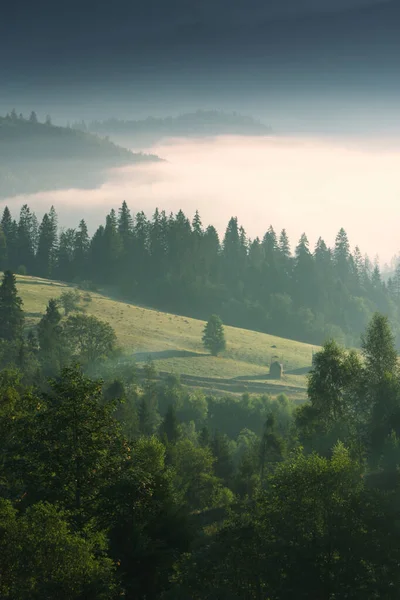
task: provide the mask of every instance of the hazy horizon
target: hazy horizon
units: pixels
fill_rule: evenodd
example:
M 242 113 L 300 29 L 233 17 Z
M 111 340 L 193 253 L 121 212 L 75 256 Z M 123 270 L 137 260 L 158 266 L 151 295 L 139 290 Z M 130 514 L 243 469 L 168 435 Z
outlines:
M 171 139 L 142 150 L 164 157 L 167 162 L 138 165 L 109 171 L 106 183 L 93 190 L 74 189 L 43 192 L 4 199 L 0 206 L 8 205 L 15 216 L 22 204 L 27 203 L 40 217 L 53 203 L 59 215 L 60 225 L 65 227 L 76 226 L 81 218 L 86 218 L 91 231 L 104 221 L 106 213 L 126 200 L 133 213 L 143 210 L 150 217 L 155 208 L 175 212 L 182 208 L 190 219 L 198 208 L 204 225 L 214 224 L 222 237 L 229 218 L 236 215 L 250 238 L 262 237 L 271 224 L 277 232 L 286 227 L 293 249 L 303 231 L 307 234 L 312 249 L 319 236 L 323 237 L 328 245 L 333 245 L 337 231 L 342 227 L 347 231 L 352 248 L 357 245 L 372 258 L 378 253 L 381 263 L 389 262 L 398 251 L 396 209 L 400 195 L 400 182 L 397 175 L 400 162 L 400 148 L 380 140 L 333 139 L 307 136 L 261 138 L 224 136 L 213 139 L 206 138 L 193 140 Z

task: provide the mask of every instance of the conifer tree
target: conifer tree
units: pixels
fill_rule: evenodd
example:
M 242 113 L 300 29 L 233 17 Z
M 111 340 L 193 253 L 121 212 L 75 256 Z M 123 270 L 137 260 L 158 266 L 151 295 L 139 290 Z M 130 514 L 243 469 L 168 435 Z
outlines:
M 8 265 L 7 241 L 2 227 L 0 223 L 0 271 L 5 271 Z
M 5 236 L 6 240 L 7 250 L 7 268 L 11 269 L 15 269 L 18 265 L 16 263 L 17 241 L 17 224 L 12 218 L 11 214 L 8 207 L 6 206 L 3 212 L 1 223 L 1 227 Z
M 202 340 L 205 348 L 210 351 L 213 356 L 216 356 L 226 348 L 226 343 L 223 325 L 220 317 L 216 315 L 212 315 L 209 319 L 207 323 L 204 328 Z
M 17 255 L 18 267 L 25 266 L 28 273 L 34 272 L 35 254 L 37 242 L 38 231 L 37 220 L 35 215 L 27 205 L 23 205 L 21 209 L 17 232 Z
M 77 231 L 75 232 L 73 254 L 73 264 L 72 268 L 75 277 L 79 279 L 85 278 L 87 272 L 90 247 L 90 239 L 86 222 L 82 219 L 79 224 Z
M 74 269 L 74 251 L 75 247 L 76 231 L 71 227 L 60 233 L 59 243 L 56 255 L 56 263 L 55 268 L 56 278 L 67 281 L 73 281 L 76 277 L 76 273 Z
M 47 306 L 46 311 L 38 325 L 39 357 L 42 363 L 44 371 L 46 375 L 54 375 L 59 372 L 67 360 L 68 352 L 66 341 L 63 337 L 63 333 L 61 323 L 61 315 L 58 309 L 58 305 L 56 299 L 50 299 Z
M 133 234 L 133 219 L 127 204 L 126 201 L 123 201 L 122 205 L 118 212 L 118 231 L 122 239 L 124 247 L 128 241 Z
M 24 322 L 24 314 L 22 308 L 22 301 L 17 292 L 15 275 L 10 271 L 5 271 L 0 288 L 0 339 L 8 341 L 16 341 L 20 339 L 22 335 Z
M 374 386 L 382 381 L 386 372 L 393 376 L 398 374 L 398 364 L 397 353 L 393 334 L 390 327 L 388 318 L 381 314 L 375 313 L 362 339 L 362 352 L 364 357 L 368 381 L 370 386 Z
M 46 278 L 50 278 L 54 271 L 56 255 L 57 233 L 57 222 L 54 210 L 53 208 L 53 213 L 49 214 L 45 213 L 39 228 L 39 236 L 38 247 L 36 257 L 36 271 L 39 276 Z
M 171 404 L 168 407 L 168 408 L 160 428 L 160 433 L 161 437 L 165 437 L 168 443 L 172 444 L 176 443 L 179 437 L 179 424 L 178 419 L 176 413 L 175 405 Z

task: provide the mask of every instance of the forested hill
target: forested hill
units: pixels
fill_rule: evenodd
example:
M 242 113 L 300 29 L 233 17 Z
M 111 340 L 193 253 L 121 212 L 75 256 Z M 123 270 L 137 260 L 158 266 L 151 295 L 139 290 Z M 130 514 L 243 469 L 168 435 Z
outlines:
M 0 227 L 0 268 L 65 281 L 90 280 L 98 286 L 109 286 L 120 295 L 135 302 L 178 314 L 204 319 L 213 313 L 219 314 L 225 324 L 319 345 L 330 336 L 349 345 L 359 345 L 360 335 L 375 312 L 379 311 L 389 316 L 400 342 L 400 267 L 388 282 L 383 281 L 378 265 L 374 265 L 356 248 L 352 251 L 345 230 L 339 231 L 333 248 L 329 248 L 321 237 L 312 249 L 305 234 L 291 246 L 285 230 L 277 234 L 271 225 L 262 237 L 250 240 L 236 218 L 231 218 L 221 241 L 214 226 L 203 227 L 198 212 L 191 222 L 182 211 L 170 216 L 156 210 L 151 220 L 142 212 L 132 216 L 125 201 L 117 214 L 113 209 L 90 239 L 85 221 L 81 220 L 76 229 L 57 230 L 57 219 L 54 209 L 44 216 L 40 226 L 27 206 L 22 208 L 19 218 L 15 219 L 5 208 Z
M 47 189 L 91 185 L 101 180 L 101 174 L 104 169 L 134 163 L 140 161 L 161 160 L 155 156 L 132 152 L 96 135 L 64 127 L 54 126 L 48 117 L 45 123 L 39 123 L 33 111 L 28 119 L 18 116 L 14 111 L 9 115 L 0 118 L 0 198 L 21 193 L 31 193 Z
M 83 122 L 74 124 L 73 127 L 82 130 L 86 130 L 104 135 L 115 136 L 117 140 L 128 137 L 153 141 L 165 137 L 188 137 L 226 135 L 267 135 L 271 133 L 271 128 L 254 118 L 234 113 L 227 113 L 219 111 L 198 110 L 192 113 L 183 114 L 176 117 L 170 117 L 161 118 L 149 117 L 143 120 L 130 120 L 110 119 L 103 121 L 94 121 L 87 124 Z

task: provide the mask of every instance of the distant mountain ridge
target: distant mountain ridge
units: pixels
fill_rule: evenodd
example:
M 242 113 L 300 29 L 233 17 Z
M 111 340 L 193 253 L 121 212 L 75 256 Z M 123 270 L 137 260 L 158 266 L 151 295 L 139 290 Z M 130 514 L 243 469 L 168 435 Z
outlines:
M 184 137 L 230 135 L 269 135 L 273 131 L 270 127 L 249 116 L 245 116 L 235 113 L 207 110 L 199 110 L 192 113 L 187 113 L 174 117 L 168 117 L 162 118 L 150 117 L 140 120 L 124 120 L 113 118 L 102 121 L 93 121 L 88 124 L 80 123 L 73 124 L 74 128 L 87 130 L 101 135 L 114 136 L 120 139 L 130 135 L 138 140 L 146 139 L 147 142 L 153 142 L 164 137 Z
M 42 190 L 92 186 L 103 181 L 103 171 L 111 168 L 146 161 L 160 161 L 158 156 L 135 153 L 90 133 L 78 131 L 71 128 L 55 126 L 49 122 L 39 124 L 33 112 L 30 119 L 25 119 L 13 114 L 0 118 L 0 198 L 25 193 L 34 193 Z

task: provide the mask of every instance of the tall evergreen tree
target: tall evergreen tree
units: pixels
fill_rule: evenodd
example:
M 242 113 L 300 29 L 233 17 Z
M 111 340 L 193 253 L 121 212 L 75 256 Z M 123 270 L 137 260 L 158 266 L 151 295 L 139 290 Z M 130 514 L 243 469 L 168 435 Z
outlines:
M 334 257 L 334 261 L 338 277 L 346 284 L 348 279 L 349 272 L 349 268 L 350 246 L 347 235 L 344 229 L 342 227 L 338 233 L 335 240 Z
M 306 235 L 302 234 L 295 251 L 293 279 L 294 286 L 293 295 L 299 306 L 304 307 L 313 307 L 315 304 L 315 269 L 314 260 L 309 248 L 309 243 Z
M 8 263 L 8 261 L 7 240 L 2 227 L 0 223 L 0 271 L 4 271 L 7 269 Z
M 39 276 L 46 278 L 51 278 L 55 267 L 57 238 L 57 222 L 55 216 L 45 213 L 39 228 L 39 236 L 38 247 L 36 257 L 36 271 Z
M 76 273 L 74 269 L 74 258 L 75 244 L 77 232 L 73 228 L 69 228 L 64 231 L 61 231 L 59 241 L 56 258 L 55 272 L 57 278 L 66 281 L 73 281 L 76 277 Z M 80 265 L 80 270 L 82 266 Z
M 5 236 L 6 240 L 7 250 L 7 268 L 16 269 L 18 265 L 16 264 L 17 260 L 17 224 L 12 218 L 11 214 L 8 207 L 6 206 L 3 212 L 1 223 L 1 227 Z
M 0 339 L 11 342 L 18 341 L 21 337 L 23 332 L 24 318 L 24 314 L 22 308 L 22 301 L 17 292 L 15 276 L 9 271 L 5 271 L 0 288 Z
M 107 283 L 116 283 L 118 276 L 118 262 L 122 253 L 122 241 L 118 229 L 118 225 L 115 211 L 113 208 L 107 217 L 102 240 L 104 257 L 103 268 L 103 281 Z
M 37 240 L 38 229 L 36 216 L 31 211 L 28 205 L 23 205 L 20 212 L 20 216 L 17 233 L 17 258 L 18 266 L 24 266 L 29 274 L 34 271 L 35 261 L 35 255 Z
M 126 201 L 123 201 L 122 205 L 118 212 L 118 232 L 120 235 L 124 246 L 129 240 L 133 234 L 133 230 L 134 226 L 133 223 L 133 219 L 127 204 Z
M 160 428 L 160 434 L 162 438 L 165 437 L 167 442 L 173 444 L 177 442 L 179 437 L 179 422 L 176 414 L 176 410 L 174 404 L 170 404 L 167 409 L 166 413 Z
M 84 279 L 87 274 L 89 257 L 90 241 L 86 222 L 82 219 L 79 224 L 78 228 L 75 233 L 73 253 L 73 268 L 74 276 L 78 279 Z
M 221 351 L 225 350 L 226 346 L 226 343 L 223 325 L 221 319 L 216 315 L 212 315 L 209 319 L 204 328 L 202 340 L 205 348 L 210 351 L 213 356 L 217 356 Z

